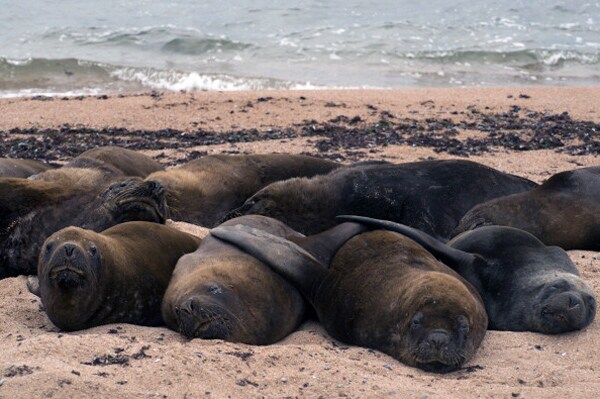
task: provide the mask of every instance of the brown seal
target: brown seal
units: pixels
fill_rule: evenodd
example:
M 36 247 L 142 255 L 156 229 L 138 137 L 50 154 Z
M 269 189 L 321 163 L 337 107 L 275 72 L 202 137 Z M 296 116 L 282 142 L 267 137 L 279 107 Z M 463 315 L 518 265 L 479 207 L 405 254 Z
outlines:
M 120 147 L 106 146 L 108 147 L 100 147 L 89 150 L 81 154 L 60 168 L 52 170 L 32 176 L 32 179 L 49 181 L 70 179 L 73 184 L 81 186 L 87 185 L 91 186 L 112 181 L 126 177 L 134 177 L 145 178 L 150 174 L 164 169 L 160 164 L 149 157 L 140 153 Z M 94 177 L 89 176 L 93 173 Z
M 231 210 L 241 205 L 249 197 L 260 189 L 273 182 L 299 176 L 311 177 L 315 175 L 328 173 L 339 166 L 337 163 L 309 156 L 284 154 L 263 154 L 261 155 L 209 155 L 168 170 L 152 174 L 147 178 L 160 182 L 167 190 L 167 201 L 172 219 L 196 224 L 207 227 L 213 227 Z
M 438 261 L 422 247 L 403 235 L 387 231 L 363 232 L 366 227 L 355 223 L 344 223 L 320 234 L 303 239 L 293 239 L 299 245 L 259 230 L 240 225 L 214 228 L 210 234 L 235 244 L 257 257 L 298 287 L 315 309 L 319 319 L 333 337 L 343 342 L 380 350 L 409 365 L 433 372 L 447 372 L 455 370 L 472 357 L 484 337 L 488 321 L 481 298 L 473 287 L 452 270 Z
M 41 246 L 49 235 L 67 226 L 77 226 L 96 231 L 100 231 L 122 222 L 136 220 L 164 223 L 166 210 L 164 190 L 158 182 L 129 179 L 106 187 L 103 175 L 96 170 L 73 168 L 71 172 L 60 175 L 49 181 L 12 178 L 0 178 L 0 278 L 22 274 L 35 274 L 38 254 Z
M 113 146 L 99 147 L 86 151 L 81 154 L 71 162 L 66 165 L 71 167 L 84 166 L 88 161 L 91 165 L 95 161 L 114 168 L 120 172 L 123 176 L 132 176 L 144 178 L 153 173 L 159 171 L 164 170 L 163 166 L 159 163 L 146 155 L 125 148 Z
M 323 176 L 317 176 L 310 179 L 297 178 L 271 184 L 250 197 L 241 207 L 231 212 L 231 216 L 258 214 L 275 218 L 282 221 L 292 228 L 304 234 L 314 234 L 337 225 L 335 217 L 340 214 L 352 214 L 396 221 L 421 229 L 441 239 L 448 239 L 464 214 L 475 205 L 497 197 L 532 189 L 536 184 L 526 179 L 504 173 L 477 163 L 461 160 L 441 160 L 400 164 L 370 163 L 341 168 Z
M 353 216 L 344 216 L 339 219 L 361 222 L 377 228 L 384 228 L 404 234 L 416 241 L 455 270 L 477 289 L 484 301 L 489 319 L 489 328 L 494 330 L 529 331 L 553 334 L 583 329 L 593 321 L 596 313 L 596 301 L 592 290 L 580 277 L 578 271 L 566 252 L 558 247 L 548 247 L 526 231 L 504 226 L 487 226 L 463 233 L 450 241 L 447 245 L 418 230 L 392 222 Z
M 198 250 L 181 258 L 177 265 L 163 301 L 163 318 L 168 326 L 189 338 L 218 339 L 249 344 L 265 345 L 279 341 L 297 328 L 304 318 L 307 305 L 301 294 L 291 285 L 268 267 L 252 256 L 232 245 L 208 235 L 203 241 Z M 241 224 L 266 230 L 277 236 L 300 235 L 278 221 L 260 216 L 247 216 L 229 221 L 224 225 Z
M 62 330 L 78 330 L 105 324 L 121 322 L 143 325 L 162 325 L 160 308 L 163 295 L 177 261 L 182 256 L 197 249 L 201 239 L 160 224 L 144 222 L 129 222 L 115 226 L 100 233 L 75 227 L 69 227 L 55 233 L 46 240 L 40 254 L 38 266 L 39 290 L 42 303 L 51 321 Z
M 32 175 L 43 172 L 52 168 L 52 166 L 38 161 L 6 158 L 0 158 L 0 177 L 5 177 L 26 178 Z
M 476 206 L 463 217 L 453 235 L 487 225 L 500 225 L 514 227 L 531 233 L 547 245 L 555 245 L 565 249 L 600 250 L 600 166 L 558 173 L 550 178 L 540 186 L 531 191 L 499 198 Z

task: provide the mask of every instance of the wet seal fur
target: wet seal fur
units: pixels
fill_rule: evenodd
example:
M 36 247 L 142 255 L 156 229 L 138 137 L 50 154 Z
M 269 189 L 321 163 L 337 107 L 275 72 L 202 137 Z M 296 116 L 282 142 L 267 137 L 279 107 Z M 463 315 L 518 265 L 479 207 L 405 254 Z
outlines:
M 245 200 L 262 188 L 273 182 L 300 176 L 309 177 L 330 172 L 341 165 L 334 162 L 309 156 L 284 154 L 261 154 L 257 155 L 210 155 L 191 161 L 184 165 L 150 175 L 148 179 L 159 181 L 167 191 L 167 201 L 172 219 L 209 227 L 217 225 L 228 212 L 243 204 Z
M 484 337 L 488 321 L 482 301 L 475 289 L 453 271 L 438 261 L 422 247 L 410 239 L 397 233 L 382 230 L 365 232 L 366 228 L 362 224 L 344 223 L 320 234 L 305 238 L 293 238 L 296 243 L 244 225 L 222 226 L 211 230 L 211 235 L 239 246 L 270 266 L 295 285 L 313 306 L 319 319 L 330 335 L 343 342 L 379 350 L 409 365 L 433 372 L 449 372 L 457 369 L 472 357 Z
M 60 329 L 69 331 L 89 328 L 100 325 L 119 322 L 153 326 L 163 324 L 160 310 L 161 302 L 177 260 L 185 254 L 194 251 L 201 242 L 199 238 L 164 225 L 146 222 L 128 222 L 113 227 L 100 233 L 75 227 L 69 227 L 55 233 L 46 240 L 40 254 L 38 267 L 39 293 L 48 317 Z M 34 285 L 30 280 L 28 285 L 36 294 Z
M 59 175 L 62 179 L 48 181 L 10 178 L 0 178 L 0 278 L 22 274 L 35 274 L 38 254 L 43 243 L 51 234 L 67 226 L 76 226 L 96 231 L 102 231 L 116 224 L 134 220 L 164 223 L 166 210 L 164 190 L 158 182 L 130 179 L 116 183 L 104 188 L 104 177 L 95 170 L 89 169 L 72 169 L 76 172 Z M 73 184 L 73 180 L 82 180 L 81 185 Z
M 162 310 L 164 319 L 170 328 L 181 333 L 188 338 L 221 339 L 228 341 L 259 345 L 272 344 L 282 339 L 295 330 L 303 320 L 308 305 L 298 290 L 259 260 L 234 246 L 208 235 L 196 251 L 181 258 L 178 262 L 171 281 L 164 297 Z M 246 216 L 228 221 L 224 226 L 238 224 L 259 228 L 281 237 L 300 235 L 279 221 L 261 216 Z
M 450 238 L 451 234 L 464 214 L 476 204 L 501 196 L 530 190 L 537 185 L 533 182 L 473 162 L 461 160 L 441 160 L 399 164 L 362 164 L 338 169 L 327 175 L 310 178 L 297 178 L 271 184 L 250 197 L 241 207 L 231 212 L 231 216 L 258 214 L 275 218 L 304 234 L 314 234 L 337 225 L 335 218 L 338 214 L 353 214 L 392 220 L 416 227 L 445 240 Z
M 499 198 L 476 206 L 464 216 L 453 235 L 487 225 L 500 225 L 514 227 L 531 233 L 547 245 L 555 245 L 565 249 L 600 250 L 600 166 L 557 173 L 540 186 L 531 191 Z
M 26 178 L 30 176 L 53 168 L 52 166 L 35 160 L 3 158 L 0 158 L 0 177 L 5 177 Z
M 463 233 L 452 240 L 446 245 L 418 230 L 392 222 L 356 217 L 341 217 L 341 220 L 357 221 L 379 228 L 384 228 L 404 234 L 413 239 L 455 270 L 475 287 L 484 301 L 489 319 L 489 328 L 494 330 L 529 331 L 551 334 L 556 334 L 583 329 L 593 321 L 596 311 L 596 301 L 592 290 L 580 277 L 578 271 L 566 252 L 562 248 L 546 246 L 531 234 L 514 228 L 501 226 L 487 226 Z

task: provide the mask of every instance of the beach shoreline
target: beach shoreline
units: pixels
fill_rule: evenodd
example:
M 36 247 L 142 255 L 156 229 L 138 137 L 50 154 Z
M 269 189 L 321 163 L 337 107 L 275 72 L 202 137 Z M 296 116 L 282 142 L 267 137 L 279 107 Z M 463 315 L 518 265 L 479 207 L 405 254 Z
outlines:
M 0 99 L 0 156 L 31 157 L 60 164 L 91 146 L 117 144 L 144 152 L 169 166 L 212 153 L 303 153 L 348 162 L 381 159 L 396 163 L 433 159 L 468 159 L 540 182 L 561 171 L 600 165 L 600 105 L 600 87 L 507 87 L 499 88 L 210 92 L 182 93 L 155 92 L 142 94 L 60 98 Z M 556 397 L 586 398 L 600 391 L 600 346 L 600 327 L 598 319 L 583 331 L 555 336 L 537 334 L 490 331 L 473 359 L 460 371 L 439 376 L 410 368 L 377 351 L 346 345 L 330 338 L 319 324 L 311 320 L 277 345 L 254 346 L 216 341 L 189 340 L 163 327 L 142 327 L 124 324 L 102 326 L 80 332 L 62 333 L 46 318 L 39 300 L 27 291 L 24 277 L 0 279 L 0 397 L 74 397 L 107 396 L 160 398 L 307 397 L 527 398 Z M 600 254 L 592 251 L 568 251 L 583 277 L 600 298 Z

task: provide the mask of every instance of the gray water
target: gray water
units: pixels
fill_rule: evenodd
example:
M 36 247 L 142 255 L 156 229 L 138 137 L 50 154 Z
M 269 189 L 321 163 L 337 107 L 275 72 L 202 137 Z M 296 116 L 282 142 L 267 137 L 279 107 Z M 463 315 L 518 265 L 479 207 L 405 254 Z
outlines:
M 113 93 L 155 89 L 178 90 L 237 90 L 283 88 L 401 87 L 531 85 L 596 85 L 600 83 L 600 2 L 527 0 L 430 1 L 381 1 L 337 0 L 322 1 L 140 0 L 103 1 L 79 0 L 0 0 L 0 97 L 41 94 Z

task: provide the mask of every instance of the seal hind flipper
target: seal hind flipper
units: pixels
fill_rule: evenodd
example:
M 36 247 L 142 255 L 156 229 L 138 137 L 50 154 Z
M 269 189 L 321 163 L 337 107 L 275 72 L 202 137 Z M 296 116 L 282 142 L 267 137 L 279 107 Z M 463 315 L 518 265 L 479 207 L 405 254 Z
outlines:
M 41 297 L 40 290 L 40 285 L 39 280 L 37 276 L 28 276 L 27 280 L 26 285 L 30 293 L 39 297 Z
M 340 215 L 336 218 L 340 220 L 358 223 L 373 227 L 396 232 L 406 236 L 418 243 L 448 266 L 456 270 L 459 265 L 465 267 L 473 264 L 477 258 L 477 256 L 451 247 L 426 233 L 414 228 L 398 223 L 361 216 L 347 215 Z
M 316 283 L 322 280 L 322 276 L 326 271 L 326 267 L 308 252 L 296 244 L 284 238 L 273 235 L 262 230 L 239 224 L 232 226 L 221 226 L 210 230 L 210 234 L 215 237 L 238 247 L 266 264 L 275 270 L 299 289 L 311 303 Z
M 286 238 L 295 243 L 307 251 L 320 261 L 321 264 L 328 268 L 333 258 L 340 247 L 353 237 L 368 230 L 368 228 L 362 224 L 358 223 L 347 223 L 340 224 L 333 228 L 321 233 L 307 237 L 302 237 L 290 235 Z

